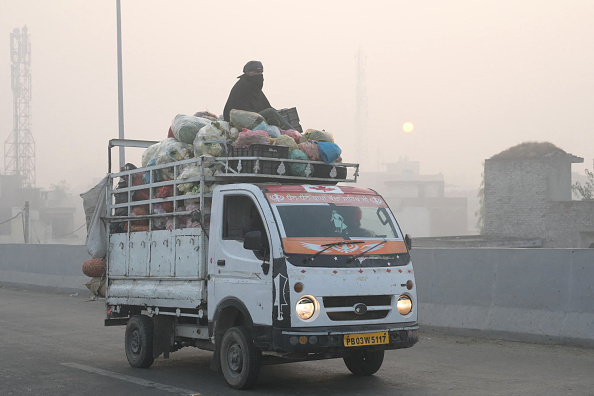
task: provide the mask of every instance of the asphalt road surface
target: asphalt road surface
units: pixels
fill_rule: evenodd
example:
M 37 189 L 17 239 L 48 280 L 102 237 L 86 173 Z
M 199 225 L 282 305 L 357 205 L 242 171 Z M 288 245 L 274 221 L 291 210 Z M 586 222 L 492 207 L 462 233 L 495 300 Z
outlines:
M 267 395 L 594 395 L 594 350 L 560 346 L 540 345 L 439 335 L 421 332 L 420 342 L 411 349 L 387 352 L 383 366 L 375 376 L 361 378 L 351 375 L 340 359 L 263 367 L 255 390 L 235 391 L 227 386 L 221 374 L 209 370 L 211 353 L 191 348 L 172 353 L 170 359 L 159 358 L 150 369 L 134 369 L 128 365 L 124 351 L 124 327 L 103 327 L 104 301 L 88 301 L 88 295 L 73 296 L 10 288 L 0 288 L 0 395 L 108 395 L 112 396 L 123 395 Z

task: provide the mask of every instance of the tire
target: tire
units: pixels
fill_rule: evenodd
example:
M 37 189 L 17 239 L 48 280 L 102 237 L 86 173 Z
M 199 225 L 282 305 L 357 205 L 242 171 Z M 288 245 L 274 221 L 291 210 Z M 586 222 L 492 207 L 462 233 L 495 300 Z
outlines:
M 135 315 L 130 318 L 127 325 L 125 335 L 125 350 L 128 361 L 131 366 L 137 368 L 147 368 L 151 366 L 154 361 L 153 352 L 153 341 L 154 325 L 152 319 L 145 315 Z
M 247 327 L 242 326 L 230 328 L 226 331 L 221 341 L 220 354 L 221 369 L 228 384 L 235 389 L 247 389 L 253 386 L 257 379 L 260 368 L 260 359 L 261 353 L 253 342 L 250 332 Z
M 343 359 L 347 367 L 354 375 L 361 376 L 369 376 L 375 374 L 381 367 L 384 357 L 384 350 L 356 349 L 351 351 L 347 351 Z

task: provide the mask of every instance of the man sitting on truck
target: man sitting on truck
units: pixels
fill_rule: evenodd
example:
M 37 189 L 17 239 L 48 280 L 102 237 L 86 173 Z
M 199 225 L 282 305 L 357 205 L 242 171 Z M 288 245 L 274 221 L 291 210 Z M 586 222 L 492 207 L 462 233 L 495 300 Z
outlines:
M 262 90 L 264 78 L 263 77 L 263 64 L 259 61 L 250 61 L 243 67 L 243 74 L 238 77 L 239 79 L 232 88 L 225 106 L 223 114 L 225 121 L 230 121 L 230 113 L 232 109 L 254 112 L 261 114 L 269 125 L 274 125 L 285 130 L 294 129 L 275 109 L 271 107 L 270 103 Z

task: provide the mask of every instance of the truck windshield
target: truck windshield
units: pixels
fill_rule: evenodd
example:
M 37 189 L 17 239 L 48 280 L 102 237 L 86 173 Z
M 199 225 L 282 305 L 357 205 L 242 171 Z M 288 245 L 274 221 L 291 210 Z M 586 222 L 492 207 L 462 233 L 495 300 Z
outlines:
M 316 238 L 332 238 L 357 239 L 366 238 L 397 239 L 402 238 L 397 227 L 387 209 L 383 207 L 350 206 L 329 204 L 279 204 L 275 205 L 281 220 L 285 238 L 301 237 Z

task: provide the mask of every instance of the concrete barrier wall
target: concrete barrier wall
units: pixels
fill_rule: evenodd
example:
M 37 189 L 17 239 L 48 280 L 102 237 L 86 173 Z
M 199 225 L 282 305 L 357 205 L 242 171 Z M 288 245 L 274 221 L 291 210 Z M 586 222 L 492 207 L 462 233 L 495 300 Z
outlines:
M 581 345 L 594 347 L 594 249 L 441 249 L 415 248 L 412 253 L 419 304 L 419 321 L 422 328 L 453 334 L 497 338 L 522 341 Z M 90 258 L 84 246 L 60 245 L 46 245 L 0 244 L 0 284 L 62 292 L 89 292 L 85 285 L 90 279 L 82 273 L 82 264 Z
M 416 249 L 412 251 L 419 302 L 419 321 L 423 328 L 463 335 L 482 336 L 522 341 L 594 346 L 594 249 Z
M 75 245 L 50 245 L 0 244 L 0 284 L 16 286 L 26 288 L 32 288 L 51 291 L 72 293 L 77 292 L 90 292 L 84 284 L 91 279 L 82 273 L 82 264 L 90 258 L 85 246 Z

